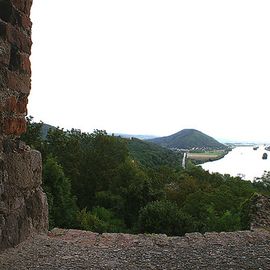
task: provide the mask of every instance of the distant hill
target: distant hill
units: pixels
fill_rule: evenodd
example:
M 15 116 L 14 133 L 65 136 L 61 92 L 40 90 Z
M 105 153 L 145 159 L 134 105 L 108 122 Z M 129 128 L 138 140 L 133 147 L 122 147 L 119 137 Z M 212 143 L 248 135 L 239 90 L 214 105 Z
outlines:
M 178 132 L 169 136 L 156 138 L 148 140 L 146 141 L 155 143 L 164 147 L 170 148 L 187 149 L 197 148 L 204 149 L 226 149 L 227 147 L 219 142 L 213 138 L 197 130 L 193 129 L 185 129 Z
M 50 129 L 55 129 L 57 128 L 53 126 L 45 123 L 42 123 L 41 131 L 41 135 L 43 139 L 46 139 L 48 132 Z
M 148 141 L 144 141 L 135 137 L 133 137 L 134 135 L 130 135 L 126 134 L 114 134 L 112 135 L 121 137 L 120 140 L 126 140 L 128 148 L 131 158 L 139 162 L 143 166 L 149 168 L 156 168 L 162 166 L 168 166 L 178 168 L 180 169 L 183 156 L 184 155 L 180 153 L 176 153 L 173 151 Z M 46 139 L 49 129 L 56 129 L 56 127 L 48 124 L 42 123 L 41 131 L 42 139 Z M 145 135 L 135 135 L 139 137 L 144 139 L 152 138 L 155 136 Z
M 158 136 L 150 135 L 140 135 L 128 134 L 118 133 L 114 133 L 113 132 L 114 136 L 119 136 L 123 138 L 136 138 L 142 140 L 146 140 L 155 138 Z
M 170 150 L 155 144 L 147 141 L 143 141 L 136 138 L 132 138 L 128 140 L 127 139 L 128 144 L 128 148 L 131 156 L 134 159 L 138 161 L 144 166 L 149 168 L 153 168 L 161 166 L 180 167 L 181 167 L 182 157 L 183 159 L 183 154 L 179 153 L 175 153 L 174 151 Z

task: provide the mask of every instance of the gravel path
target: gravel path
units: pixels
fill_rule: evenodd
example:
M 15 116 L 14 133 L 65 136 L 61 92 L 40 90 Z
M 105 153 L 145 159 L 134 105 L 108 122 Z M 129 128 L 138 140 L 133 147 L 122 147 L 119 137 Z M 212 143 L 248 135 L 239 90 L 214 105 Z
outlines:
M 227 233 L 207 233 L 203 235 L 198 233 L 187 234 L 185 237 L 168 237 L 165 235 L 139 235 L 117 234 L 104 234 L 100 235 L 95 233 L 75 230 L 69 230 L 55 229 L 47 235 L 36 236 L 19 245 L 15 248 L 7 250 L 0 254 L 0 270 L 24 270 L 28 269 L 57 270 L 84 269 L 180 269 L 256 269 L 265 270 L 270 269 L 270 232 L 263 230 L 248 231 Z

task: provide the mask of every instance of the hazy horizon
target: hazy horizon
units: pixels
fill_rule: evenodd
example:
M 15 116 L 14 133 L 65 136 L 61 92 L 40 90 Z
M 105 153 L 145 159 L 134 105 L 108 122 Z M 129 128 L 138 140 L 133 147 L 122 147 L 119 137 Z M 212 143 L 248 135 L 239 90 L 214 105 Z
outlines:
M 32 90 L 29 100 L 29 115 L 33 115 L 37 121 L 41 120 L 52 125 L 68 129 L 75 128 L 90 132 L 94 129 L 105 129 L 107 132 L 164 136 L 172 134 L 186 128 L 195 128 L 215 138 L 239 141 L 270 141 L 270 125 L 267 126 L 268 100 L 270 85 L 270 38 L 268 34 L 270 26 L 270 2 L 245 0 L 233 1 L 200 0 L 183 1 L 137 0 L 94 1 L 80 0 L 76 1 L 66 0 L 34 1 L 31 15 L 33 23 L 32 72 Z
M 146 140 L 148 139 L 162 137 L 170 136 L 171 135 L 179 132 L 184 129 L 182 129 L 177 131 L 169 134 L 164 134 L 158 135 L 154 134 L 134 133 L 129 133 L 113 131 L 109 131 L 105 129 L 104 130 L 108 133 L 106 134 L 112 135 L 126 137 L 132 137 L 130 136 L 136 137 L 140 139 Z M 270 144 L 270 139 L 269 141 L 259 140 L 253 139 L 255 140 L 239 140 L 232 138 L 217 138 L 200 130 L 199 131 L 204 133 L 209 136 L 222 143 L 238 143 L 243 144 L 248 143 L 253 144 L 251 143 L 258 144 Z M 73 128 L 76 129 L 83 131 L 81 132 L 91 133 L 97 129 L 89 130 L 82 130 L 79 128 L 74 127 L 68 128 L 66 128 L 60 125 L 54 127 L 57 127 L 62 128 L 65 130 L 69 130 Z M 34 117 L 33 121 L 37 123 L 37 121 Z M 48 123 L 46 123 L 41 120 L 44 124 L 51 125 Z M 192 129 L 194 128 L 190 128 L 188 129 Z

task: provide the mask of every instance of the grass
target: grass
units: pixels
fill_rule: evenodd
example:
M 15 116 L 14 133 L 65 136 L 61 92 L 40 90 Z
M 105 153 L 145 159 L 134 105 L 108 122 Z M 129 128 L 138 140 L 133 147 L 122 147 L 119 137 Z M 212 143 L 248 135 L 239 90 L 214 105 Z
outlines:
M 187 154 L 187 158 L 194 160 L 206 161 L 211 160 L 215 160 L 223 157 L 226 153 L 225 151 L 221 150 L 213 150 L 215 151 L 210 151 L 200 152 L 196 153 L 196 152 L 189 153 Z

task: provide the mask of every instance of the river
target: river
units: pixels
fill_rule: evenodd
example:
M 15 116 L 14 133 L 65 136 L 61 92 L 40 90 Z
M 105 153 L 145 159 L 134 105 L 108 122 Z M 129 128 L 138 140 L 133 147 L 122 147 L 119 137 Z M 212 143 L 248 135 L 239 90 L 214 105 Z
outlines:
M 202 168 L 211 172 L 217 172 L 223 174 L 229 174 L 233 176 L 237 176 L 241 175 L 243 179 L 248 180 L 253 180 L 257 177 L 261 177 L 265 171 L 270 171 L 270 152 L 265 150 L 265 146 L 262 145 L 261 144 L 257 150 L 253 150 L 253 146 L 241 146 L 235 148 L 231 151 L 223 158 L 219 160 L 211 162 L 207 162 L 203 164 L 201 164 Z M 268 159 L 264 160 L 262 158 L 263 153 L 268 153 Z

